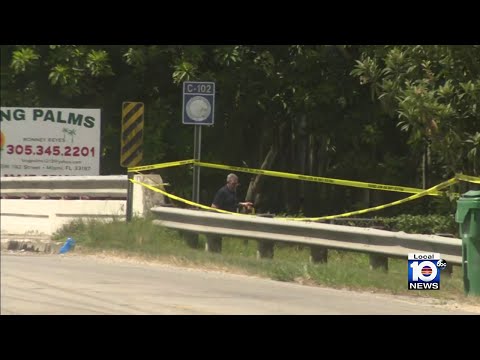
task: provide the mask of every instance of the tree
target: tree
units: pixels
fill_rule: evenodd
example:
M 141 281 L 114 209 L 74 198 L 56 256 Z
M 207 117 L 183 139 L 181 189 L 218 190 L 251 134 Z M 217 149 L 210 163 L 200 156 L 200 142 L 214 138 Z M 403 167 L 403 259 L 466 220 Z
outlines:
M 409 143 L 414 151 L 423 148 L 424 158 L 424 186 L 427 170 L 427 162 L 430 152 L 436 164 L 437 179 L 451 176 L 457 172 L 475 173 L 475 164 L 472 157 L 465 156 L 467 139 L 471 139 L 480 126 L 479 113 L 477 105 L 480 99 L 480 66 L 477 60 L 480 55 L 480 46 L 458 46 L 436 45 L 434 46 L 389 46 L 370 48 L 364 52 L 351 73 L 360 79 L 361 83 L 370 86 L 372 95 L 382 103 L 385 111 L 395 116 L 399 128 L 409 134 Z
M 102 109 L 102 175 L 126 172 L 119 166 L 121 105 L 125 101 L 140 101 L 145 103 L 144 165 L 190 158 L 193 154 L 193 127 L 181 124 L 182 84 L 185 80 L 216 81 L 215 125 L 202 132 L 202 160 L 230 165 L 269 169 L 311 175 L 411 186 L 417 186 L 415 176 L 423 153 L 425 166 L 430 156 L 432 182 L 444 178 L 457 171 L 476 173 L 478 169 L 478 63 L 478 47 L 418 46 L 250 45 L 123 45 L 63 46 L 1 46 L 1 106 L 92 107 Z M 252 175 L 249 187 L 241 190 L 242 195 L 254 200 L 259 210 L 319 215 L 360 207 L 390 199 L 390 193 L 371 193 L 342 187 Z M 175 187 L 177 194 L 190 197 L 191 187 L 191 168 L 173 168 L 162 172 Z M 219 170 L 205 169 L 202 173 L 202 202 L 208 204 L 224 175 Z

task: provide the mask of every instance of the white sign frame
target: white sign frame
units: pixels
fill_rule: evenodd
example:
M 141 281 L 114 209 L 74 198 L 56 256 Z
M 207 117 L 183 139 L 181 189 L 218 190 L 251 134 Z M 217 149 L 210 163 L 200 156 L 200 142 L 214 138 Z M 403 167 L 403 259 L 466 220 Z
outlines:
M 1 176 L 69 175 L 100 175 L 101 135 L 101 109 L 57 108 L 29 107 L 0 107 L 1 165 Z

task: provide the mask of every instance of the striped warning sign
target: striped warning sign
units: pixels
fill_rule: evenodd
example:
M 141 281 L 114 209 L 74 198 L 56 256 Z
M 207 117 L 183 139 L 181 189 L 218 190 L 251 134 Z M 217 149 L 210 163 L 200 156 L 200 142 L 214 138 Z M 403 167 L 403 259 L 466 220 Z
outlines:
M 143 145 L 144 123 L 144 104 L 140 102 L 123 102 L 122 107 L 122 117 L 121 140 L 121 148 L 120 165 L 123 167 L 133 167 L 139 165 L 143 157 Z

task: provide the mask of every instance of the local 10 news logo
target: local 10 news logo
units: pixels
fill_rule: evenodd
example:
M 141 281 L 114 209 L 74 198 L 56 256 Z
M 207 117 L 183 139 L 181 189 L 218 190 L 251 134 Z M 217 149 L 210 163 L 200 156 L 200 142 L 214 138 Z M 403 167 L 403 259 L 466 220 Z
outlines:
M 440 272 L 445 269 L 447 265 L 446 261 L 441 258 L 439 253 L 408 253 L 408 290 L 440 290 Z

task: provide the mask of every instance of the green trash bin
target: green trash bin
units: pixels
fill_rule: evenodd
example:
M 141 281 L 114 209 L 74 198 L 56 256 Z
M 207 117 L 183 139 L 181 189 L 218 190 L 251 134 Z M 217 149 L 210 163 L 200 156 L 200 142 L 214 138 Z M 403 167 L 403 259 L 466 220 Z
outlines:
M 459 224 L 460 234 L 462 241 L 462 262 L 464 286 L 465 294 L 480 296 L 480 191 L 469 191 L 462 195 L 457 202 L 457 208 L 455 220 Z

